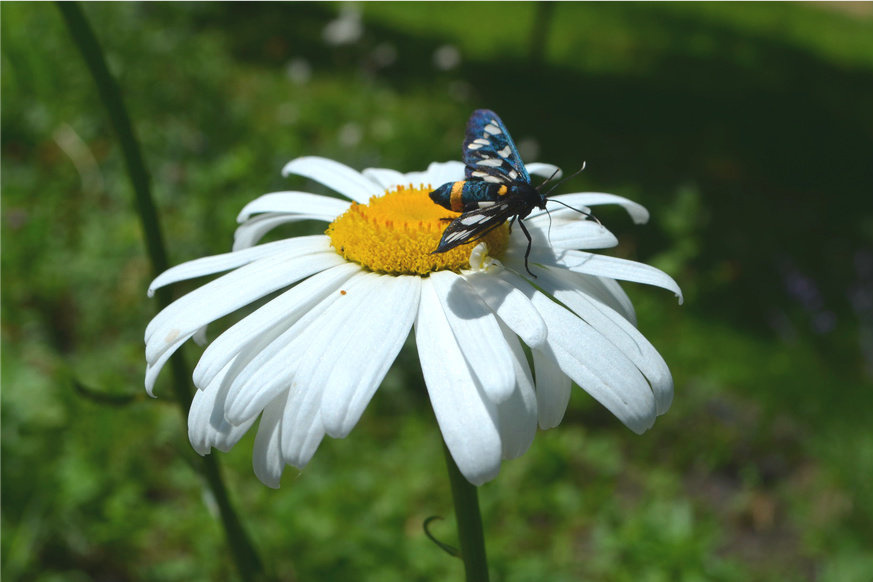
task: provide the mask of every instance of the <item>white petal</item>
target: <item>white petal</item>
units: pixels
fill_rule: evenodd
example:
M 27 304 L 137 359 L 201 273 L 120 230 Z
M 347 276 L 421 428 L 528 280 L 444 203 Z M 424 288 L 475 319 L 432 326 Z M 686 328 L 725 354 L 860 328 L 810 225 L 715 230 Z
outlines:
M 465 176 L 465 165 L 458 161 L 450 161 L 446 162 L 432 162 L 427 168 L 426 175 L 430 182 L 435 188 L 445 183 L 463 180 Z
M 287 163 L 283 169 L 283 176 L 294 174 L 309 178 L 326 186 L 354 201 L 361 203 L 365 203 L 373 196 L 383 195 L 384 191 L 379 185 L 348 166 L 329 159 L 311 156 L 298 158 Z
M 393 189 L 401 185 L 408 185 L 410 182 L 403 174 L 393 169 L 373 168 L 364 169 L 362 174 L 369 179 L 378 184 L 386 191 Z
M 206 325 L 201 327 L 196 331 L 192 337 L 193 341 L 199 346 L 204 346 L 208 344 L 208 339 L 207 335 L 208 325 Z
M 237 222 L 242 222 L 250 218 L 253 214 L 264 213 L 279 213 L 301 215 L 308 217 L 317 217 L 322 220 L 331 221 L 346 211 L 351 204 L 347 201 L 327 196 L 294 191 L 283 191 L 262 195 L 246 205 L 237 217 Z
M 320 417 L 316 410 L 316 414 L 310 419 L 311 423 L 308 427 L 299 427 L 297 432 L 303 432 L 305 435 L 299 446 L 295 445 L 292 451 L 286 453 L 283 451 L 287 463 L 296 467 L 302 469 L 309 463 L 324 437 L 325 433 Z
M 305 277 L 344 262 L 340 256 L 333 252 L 321 252 L 304 255 L 285 253 L 265 258 L 241 267 L 206 284 L 175 301 L 156 315 L 147 327 L 145 336 L 147 361 L 152 362 L 168 349 L 177 347 L 174 341 L 180 336 L 196 332 L 199 328 L 276 290 L 286 287 Z
M 656 414 L 656 407 L 653 395 L 648 383 L 633 363 L 611 343 L 607 342 L 587 324 L 575 315 L 538 291 L 531 299 L 549 326 L 548 342 L 561 369 L 633 431 L 642 433 L 653 425 Z
M 321 387 L 309 384 L 299 384 L 295 382 L 289 391 L 288 399 L 285 405 L 284 414 L 280 432 L 281 436 L 281 449 L 284 462 L 300 469 L 304 468 L 312 458 L 323 438 L 325 433 L 320 415 Z
M 562 176 L 562 172 L 558 166 L 552 164 L 535 162 L 524 165 L 526 168 L 529 174 L 549 178 L 553 176 L 552 180 L 559 180 Z
M 451 161 L 447 162 L 434 162 L 429 165 L 427 170 L 423 172 L 411 172 L 403 175 L 402 185 L 406 185 L 411 184 L 416 187 L 429 185 L 433 188 L 437 188 L 446 183 L 464 180 L 464 164 L 457 161 Z
M 531 288 L 526 282 L 510 273 L 504 272 L 495 275 L 489 272 L 476 272 L 471 274 L 464 274 L 467 280 L 489 307 L 502 321 L 530 347 L 538 346 L 544 343 L 547 335 L 547 328 L 543 320 L 526 295 L 522 288 Z
M 647 222 L 649 218 L 649 214 L 646 208 L 639 204 L 623 197 L 607 193 L 585 192 L 551 196 L 548 199 L 559 201 L 571 207 L 584 211 L 587 207 L 610 204 L 616 204 L 621 206 L 625 209 L 636 224 L 642 224 Z M 530 214 L 533 216 L 543 213 L 543 210 L 537 209 Z
M 363 306 L 358 317 L 350 319 L 341 330 L 342 334 L 331 346 L 337 360 L 325 385 L 321 411 L 325 429 L 329 435 L 339 439 L 345 437 L 359 420 L 366 406 L 381 383 L 408 336 L 418 310 L 421 278 L 417 277 L 403 277 L 381 276 L 378 282 L 378 293 Z
M 541 288 L 561 303 L 573 311 L 602 335 L 605 341 L 609 341 L 622 351 L 637 367 L 651 384 L 655 397 L 657 415 L 663 414 L 669 408 L 673 395 L 673 380 L 666 363 L 647 339 L 629 322 L 622 316 L 577 288 L 575 284 L 579 276 L 573 273 L 554 268 L 546 268 L 541 271 L 537 281 Z
M 254 473 L 266 485 L 272 488 L 278 488 L 285 463 L 281 457 L 280 436 L 280 427 L 286 394 L 277 395 L 276 401 L 266 407 L 260 421 L 252 454 Z
M 578 213 L 568 209 L 560 209 L 545 213 L 525 221 L 532 237 L 532 250 L 542 250 L 551 247 L 562 249 L 591 249 L 608 248 L 616 246 L 618 242 L 617 238 L 607 229 L 595 221 L 587 219 Z M 521 232 L 515 239 L 524 249 L 527 245 L 527 240 Z
M 236 228 L 234 232 L 234 238 L 232 248 L 235 252 L 242 251 L 258 244 L 263 237 L 272 230 L 282 225 L 309 219 L 321 219 L 316 216 L 292 215 L 280 213 L 268 213 L 256 216 L 248 220 Z
M 332 371 L 343 363 L 343 350 L 337 351 L 338 338 L 344 329 L 383 288 L 379 283 L 381 276 L 370 273 L 360 273 L 344 285 L 343 293 L 339 290 L 330 300 L 330 304 L 294 342 L 277 353 L 264 367 L 263 373 L 271 375 L 269 368 L 290 369 L 291 387 L 282 426 L 282 454 L 286 462 L 300 468 L 308 463 L 323 438 L 325 431 L 321 413 L 322 402 L 329 377 Z M 286 364 L 293 358 L 294 365 Z
M 281 393 L 287 393 L 297 367 L 302 361 L 301 355 L 306 349 L 308 336 L 317 332 L 318 326 L 316 321 L 324 312 L 333 300 L 327 299 L 317 304 L 302 318 L 286 329 L 276 328 L 261 335 L 236 358 L 224 382 L 229 383 L 225 414 L 230 422 L 240 423 L 256 416 Z
M 293 412 L 286 412 L 286 431 L 283 435 L 283 454 L 286 459 L 294 459 L 295 465 L 308 459 L 302 448 L 314 429 L 324 433 L 321 410 L 324 394 L 329 388 L 329 379 L 335 369 L 345 365 L 345 352 L 349 350 L 367 351 L 367 347 L 360 345 L 347 346 L 349 339 L 345 331 L 351 322 L 366 320 L 361 315 L 366 312 L 366 306 L 385 289 L 380 283 L 381 276 L 373 273 L 362 273 L 352 279 L 344 289 L 345 293 L 337 293 L 330 306 L 300 338 L 300 345 L 293 354 L 287 348 L 278 353 L 266 366 L 288 368 L 286 362 L 292 358 L 297 361 L 291 367 L 291 396 L 297 403 Z M 318 416 L 316 424 L 313 417 Z
M 677 283 L 668 275 L 662 271 L 646 264 L 619 258 L 578 251 L 566 250 L 558 253 L 556 263 L 575 272 L 616 279 L 648 284 L 661 287 L 674 292 L 682 304 L 682 293 Z
M 204 325 L 249 303 L 253 300 L 312 272 L 333 266 L 339 256 L 332 253 L 323 253 L 287 263 L 282 269 L 277 268 L 271 277 L 278 277 L 281 285 L 273 286 L 274 281 L 257 276 L 243 284 L 237 276 L 228 290 L 221 296 L 222 288 L 212 287 L 203 293 L 211 283 L 181 298 L 166 308 L 155 317 L 146 333 L 146 357 L 149 364 L 146 375 L 146 389 L 151 394 L 157 376 L 166 361 L 181 345 Z M 221 278 L 226 279 L 245 271 L 244 267 Z
M 336 292 L 344 282 L 354 274 L 360 272 L 361 268 L 353 263 L 343 263 L 314 275 L 281 294 L 226 330 L 207 347 L 194 370 L 194 384 L 201 387 L 211 382 L 213 377 L 233 358 L 242 351 L 246 350 L 257 338 L 273 327 L 288 328 L 303 314 L 308 312 L 312 307 L 330 293 Z
M 562 420 L 570 400 L 572 384 L 570 378 L 562 372 L 552 349 L 548 345 L 544 345 L 540 348 L 532 350 L 535 371 L 538 421 L 540 428 L 547 429 L 556 427 Z
M 289 328 L 265 345 L 255 344 L 246 363 L 235 375 L 228 397 L 227 418 L 233 422 L 239 422 L 255 414 L 275 394 L 293 384 L 307 387 L 311 384 L 321 389 L 322 384 L 312 380 L 303 368 L 311 369 L 314 360 L 320 357 L 320 352 L 330 341 L 344 321 L 354 315 L 354 304 L 340 299 L 344 297 L 339 288 L 311 307 Z M 343 285 L 348 294 L 355 296 L 366 286 L 372 274 L 359 272 Z
M 637 323 L 635 311 L 631 301 L 627 294 L 616 280 L 610 278 L 587 275 L 577 273 L 579 278 L 576 281 L 575 285 L 596 299 L 613 309 L 635 326 Z
M 511 352 L 504 339 L 494 314 L 462 277 L 450 271 L 439 271 L 431 274 L 429 278 L 440 300 L 447 319 L 468 364 L 481 383 L 485 392 L 493 402 L 498 403 L 509 397 L 513 390 L 516 382 Z
M 517 458 L 527 451 L 535 436 L 537 427 L 537 398 L 534 390 L 532 377 L 525 354 L 516 336 L 506 326 L 501 326 L 504 336 L 514 355 L 514 363 L 517 381 L 516 388 L 508 399 L 498 405 L 498 423 L 502 446 L 502 459 L 508 459 Z
M 572 285 L 612 308 L 623 316 L 632 324 L 636 326 L 636 317 L 634 308 L 629 298 L 618 282 L 611 278 L 601 277 L 579 273 L 574 273 L 577 277 Z M 514 274 L 518 274 L 527 281 L 527 273 L 524 268 L 523 252 L 517 249 L 513 249 L 504 255 L 503 264 Z M 538 252 L 532 249 L 530 263 L 537 264 L 553 265 L 556 263 L 554 253 L 544 252 Z
M 194 395 L 188 417 L 188 429 L 189 439 L 194 449 L 201 455 L 209 454 L 213 447 L 225 452 L 229 451 L 242 437 L 249 429 L 254 422 L 255 418 L 238 425 L 234 425 L 227 421 L 224 415 L 224 401 L 227 393 L 226 388 L 222 390 L 223 373 L 215 377 L 214 381 L 203 390 L 197 390 Z M 226 373 L 229 365 L 222 372 Z
M 154 387 L 158 376 L 163 367 L 176 350 L 195 334 L 192 332 L 187 334 L 177 336 L 168 346 L 167 350 L 153 361 L 147 363 L 144 382 L 146 391 L 151 397 L 155 397 L 154 392 Z
M 495 420 L 496 410 L 476 385 L 476 380 L 466 363 L 432 284 L 431 278 L 422 280 L 418 317 L 414 326 L 417 347 L 424 377 L 434 412 L 446 444 L 461 473 L 474 485 L 479 485 L 495 477 L 499 471 L 502 451 L 500 436 Z
M 260 335 L 235 358 L 224 381 L 228 394 L 225 400 L 225 415 L 231 423 L 241 423 L 256 417 L 281 394 L 287 393 L 294 368 L 292 364 L 278 370 L 274 367 L 267 369 L 263 361 L 281 349 L 301 346 L 298 335 L 308 327 L 299 321 L 289 328 L 274 328 Z
M 200 258 L 172 267 L 158 276 L 151 284 L 148 290 L 148 295 L 153 296 L 156 289 L 180 281 L 230 270 L 255 261 L 262 258 L 288 252 L 296 252 L 302 254 L 330 250 L 330 239 L 324 235 L 313 236 L 299 237 L 267 243 L 254 248 Z

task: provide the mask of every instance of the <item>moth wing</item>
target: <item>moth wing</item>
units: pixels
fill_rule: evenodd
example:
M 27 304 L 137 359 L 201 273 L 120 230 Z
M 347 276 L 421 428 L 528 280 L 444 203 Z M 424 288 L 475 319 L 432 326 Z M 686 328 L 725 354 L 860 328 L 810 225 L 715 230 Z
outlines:
M 516 147 L 508 131 L 499 116 L 491 110 L 480 109 L 473 112 L 467 124 L 465 140 L 463 146 L 466 179 L 471 180 L 477 179 L 495 183 L 508 184 L 518 181 L 530 182 L 530 177 L 523 163 Z
M 509 199 L 466 212 L 451 222 L 444 232 L 440 242 L 434 253 L 442 253 L 461 245 L 476 241 L 517 213 L 515 206 Z

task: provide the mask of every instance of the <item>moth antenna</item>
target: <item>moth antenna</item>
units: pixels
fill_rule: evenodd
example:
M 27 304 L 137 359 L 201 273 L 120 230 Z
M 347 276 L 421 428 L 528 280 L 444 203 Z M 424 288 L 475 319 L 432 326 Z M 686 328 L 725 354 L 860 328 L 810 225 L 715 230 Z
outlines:
M 590 219 L 596 222 L 598 225 L 603 226 L 599 219 L 589 212 L 584 211 L 573 207 L 561 201 L 553 199 L 548 201 L 550 202 L 557 203 L 562 205 L 585 216 Z M 549 214 L 550 222 L 551 218 Z
M 550 212 L 546 208 L 545 211 L 548 217 L 549 223 L 547 231 L 547 238 L 550 242 L 551 240 L 551 233 L 552 221 Z
M 543 187 L 546 185 L 560 172 L 560 168 L 556 168 L 554 172 L 549 177 L 537 186 L 536 185 L 536 190 L 538 191 Z
M 545 194 L 546 198 L 553 191 L 562 184 L 568 180 L 580 174 L 584 170 L 586 166 L 586 162 L 583 162 L 582 167 L 571 175 L 561 180 L 549 189 Z M 549 182 L 548 180 L 539 186 L 541 186 Z M 551 176 L 554 177 L 555 173 Z
M 566 207 L 583 215 L 587 218 L 592 220 L 602 227 L 603 226 L 599 219 L 595 216 L 589 212 L 583 211 L 566 204 L 560 201 L 552 199 L 548 201 L 560 204 Z M 548 217 L 549 221 L 549 225 L 547 231 L 547 236 L 550 241 L 550 235 L 552 224 L 551 213 L 546 209 L 546 213 Z

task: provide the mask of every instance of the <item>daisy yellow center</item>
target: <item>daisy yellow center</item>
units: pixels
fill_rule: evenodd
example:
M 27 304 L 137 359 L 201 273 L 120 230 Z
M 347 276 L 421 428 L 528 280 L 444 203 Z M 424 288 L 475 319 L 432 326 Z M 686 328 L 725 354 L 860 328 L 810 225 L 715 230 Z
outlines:
M 401 186 L 383 195 L 372 197 L 367 204 L 353 203 L 347 211 L 332 222 L 326 231 L 335 250 L 346 259 L 357 263 L 372 271 L 396 275 L 424 275 L 432 271 L 469 269 L 470 251 L 479 242 L 486 242 L 490 256 L 500 256 L 506 248 L 508 240 L 508 229 L 505 225 L 494 229 L 480 240 L 460 246 L 443 253 L 434 254 L 445 229 L 459 214 L 446 209 L 433 202 L 428 195 L 432 189 L 425 186 L 415 188 Z

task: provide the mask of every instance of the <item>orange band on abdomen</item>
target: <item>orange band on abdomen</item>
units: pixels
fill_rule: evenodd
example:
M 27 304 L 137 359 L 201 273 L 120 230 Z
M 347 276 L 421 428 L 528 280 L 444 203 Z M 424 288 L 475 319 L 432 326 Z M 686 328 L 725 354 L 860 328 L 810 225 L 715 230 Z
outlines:
M 450 201 L 451 209 L 456 212 L 462 212 L 464 208 L 462 200 L 462 192 L 465 181 L 457 181 L 452 186 L 450 197 Z

